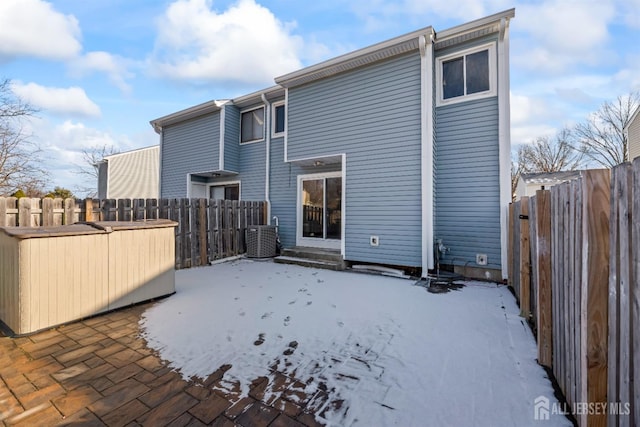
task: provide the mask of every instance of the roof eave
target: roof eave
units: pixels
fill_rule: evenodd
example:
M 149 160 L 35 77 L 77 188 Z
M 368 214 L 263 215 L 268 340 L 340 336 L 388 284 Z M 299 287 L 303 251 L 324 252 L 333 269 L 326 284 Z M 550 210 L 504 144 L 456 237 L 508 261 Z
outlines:
M 419 45 L 418 38 L 422 35 L 431 33 L 434 29 L 430 26 L 380 43 L 378 43 L 331 59 L 276 78 L 275 82 L 279 85 L 287 88 L 296 86 L 363 66 L 384 59 L 404 53 L 419 50 Z
M 151 121 L 150 122 L 156 132 L 160 133 L 163 127 L 169 125 L 177 123 L 213 112 L 220 110 L 224 104 L 228 102 L 227 100 L 213 100 L 167 115 Z

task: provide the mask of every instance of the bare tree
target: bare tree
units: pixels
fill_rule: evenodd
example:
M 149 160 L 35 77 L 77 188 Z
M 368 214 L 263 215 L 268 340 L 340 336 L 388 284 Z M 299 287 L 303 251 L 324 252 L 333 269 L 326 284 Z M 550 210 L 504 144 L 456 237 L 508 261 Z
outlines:
M 511 163 L 511 182 L 512 196 L 514 200 L 518 182 L 522 174 L 531 173 L 569 171 L 578 169 L 584 164 L 583 159 L 584 157 L 582 152 L 574 149 L 572 139 L 572 132 L 568 129 L 562 129 L 553 137 L 539 137 L 532 143 L 524 145 L 520 145 Z
M 88 182 L 92 182 L 93 186 L 76 186 L 75 191 L 77 193 L 86 195 L 88 197 L 96 197 L 98 185 L 99 167 L 98 168 L 99 163 L 103 161 L 104 157 L 118 153 L 118 150 L 112 146 L 103 145 L 103 146 L 82 150 L 82 164 L 76 164 L 76 168 L 75 173 L 84 177 Z
M 624 130 L 628 124 L 634 111 L 640 103 L 640 92 L 633 92 L 628 95 L 618 97 L 614 102 L 605 102 L 598 111 L 590 115 L 586 122 L 578 124 L 574 130 L 577 141 L 576 148 L 583 152 L 588 159 L 601 166 L 609 168 L 629 160 L 628 143 Z
M 511 165 L 511 187 L 512 201 L 515 201 L 518 182 L 522 174 L 526 172 L 526 168 L 524 160 L 524 156 L 523 152 L 524 150 L 523 146 L 519 146 L 515 158 L 512 154 Z
M 11 89 L 10 80 L 4 78 L 0 83 L 0 195 L 8 195 L 21 188 L 28 196 L 44 187 L 48 174 L 43 167 L 39 156 L 41 151 L 37 145 L 24 130 L 24 121 L 36 113 L 35 109 L 15 95 Z
M 522 146 L 521 160 L 524 165 L 525 172 L 553 172 L 575 170 L 581 167 L 583 163 L 583 152 L 573 149 L 572 136 L 570 129 L 563 129 L 552 138 L 548 137 L 538 137 L 532 144 L 528 145 Z

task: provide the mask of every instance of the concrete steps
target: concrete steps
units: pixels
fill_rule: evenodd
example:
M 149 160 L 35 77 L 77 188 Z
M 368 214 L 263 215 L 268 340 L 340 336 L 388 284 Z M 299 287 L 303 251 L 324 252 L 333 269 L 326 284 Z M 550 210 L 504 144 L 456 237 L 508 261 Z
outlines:
M 325 269 L 337 271 L 344 270 L 346 265 L 338 250 L 301 247 L 295 247 L 283 250 L 281 255 L 273 260 L 277 263 L 298 265 L 308 267 Z

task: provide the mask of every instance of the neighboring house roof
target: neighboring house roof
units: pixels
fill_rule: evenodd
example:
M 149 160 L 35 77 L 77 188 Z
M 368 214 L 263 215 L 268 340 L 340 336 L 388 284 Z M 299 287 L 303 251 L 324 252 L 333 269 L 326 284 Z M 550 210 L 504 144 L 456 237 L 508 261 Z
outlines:
M 106 156 L 97 164 L 99 171 L 98 198 L 157 198 L 159 194 L 159 145 L 146 147 Z
M 563 182 L 569 181 L 577 178 L 581 175 L 582 171 L 580 169 L 575 171 L 544 172 L 538 173 L 529 173 L 521 175 L 521 179 L 527 184 L 538 184 L 542 185 L 547 184 L 557 184 Z
M 627 137 L 629 159 L 632 160 L 636 157 L 640 157 L 640 105 L 636 107 L 636 108 L 627 125 L 624 130 Z

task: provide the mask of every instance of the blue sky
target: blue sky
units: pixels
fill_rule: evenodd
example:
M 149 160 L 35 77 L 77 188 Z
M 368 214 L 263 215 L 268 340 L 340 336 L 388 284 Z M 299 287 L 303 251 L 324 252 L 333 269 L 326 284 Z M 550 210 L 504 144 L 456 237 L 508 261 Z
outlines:
M 42 155 L 51 173 L 50 189 L 57 185 L 74 189 L 82 178 L 73 172 L 83 150 L 106 145 L 122 151 L 158 144 L 159 140 L 148 121 L 209 100 L 229 98 L 274 85 L 273 78 L 302 67 L 430 25 L 438 31 L 514 7 L 517 13 L 510 26 L 512 145 L 526 143 L 583 120 L 604 102 L 640 89 L 640 0 L 554 0 L 532 1 L 478 0 L 363 0 L 310 2 L 295 0 L 88 0 L 0 0 L 0 77 L 12 79 L 14 92 L 41 110 L 28 128 L 43 150 Z

